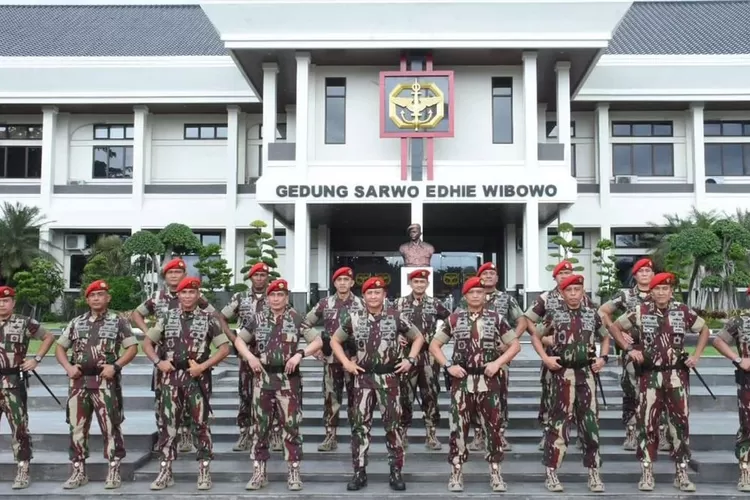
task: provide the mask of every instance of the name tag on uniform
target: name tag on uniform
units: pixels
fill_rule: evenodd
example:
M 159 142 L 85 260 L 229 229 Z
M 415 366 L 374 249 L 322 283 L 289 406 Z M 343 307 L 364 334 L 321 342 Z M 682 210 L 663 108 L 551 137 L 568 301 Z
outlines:
M 99 338 L 109 340 L 117 338 L 118 328 L 118 320 L 105 320 L 98 333 Z
M 596 314 L 593 310 L 589 310 L 582 313 L 581 317 L 582 325 L 582 329 L 586 331 L 593 332 L 595 329 L 595 314 Z
M 164 331 L 164 336 L 167 338 L 177 338 L 181 337 L 182 330 L 182 326 L 179 317 L 175 314 L 169 314 L 167 321 Z
M 396 320 L 394 316 L 391 315 L 381 320 L 380 325 L 381 337 L 382 339 L 390 342 L 395 341 L 397 329 Z
M 674 334 L 680 335 L 684 335 L 686 333 L 685 324 L 684 311 L 669 311 L 669 320 L 671 328 Z

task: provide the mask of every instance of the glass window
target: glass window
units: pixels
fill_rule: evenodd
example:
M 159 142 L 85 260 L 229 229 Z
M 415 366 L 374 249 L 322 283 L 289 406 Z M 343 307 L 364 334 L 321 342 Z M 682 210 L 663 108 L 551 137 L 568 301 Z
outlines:
M 492 110 L 493 144 L 509 144 L 513 143 L 513 118 L 512 91 L 513 79 L 510 77 L 492 77 Z
M 134 126 L 129 124 L 112 124 L 108 125 L 102 124 L 95 124 L 93 128 L 93 138 L 96 140 L 132 140 L 134 137 Z
M 612 135 L 616 137 L 620 137 L 631 136 L 631 125 L 627 123 L 620 123 L 616 122 L 612 124 Z
M 658 240 L 659 236 L 655 233 L 643 232 L 636 232 L 632 233 L 615 233 L 614 238 L 615 247 L 620 248 L 650 248 Z
M 285 248 L 286 246 L 286 230 L 283 228 L 275 228 L 274 231 L 274 238 L 277 242 L 278 243 L 277 248 Z
M 346 78 L 325 78 L 325 87 L 325 144 L 345 144 L 346 140 Z
M 630 145 L 617 145 L 613 145 L 613 175 L 617 176 L 620 175 L 631 175 L 633 171 L 631 155 L 631 149 Z
M 722 125 L 722 135 L 727 136 L 742 136 L 743 132 L 743 124 L 740 122 L 724 122 Z
M 704 122 L 704 136 L 721 136 L 721 122 Z
M 613 175 L 660 176 L 674 176 L 673 144 L 613 144 Z
M 572 240 L 577 241 L 579 248 L 584 248 L 585 237 L 585 233 L 581 232 L 574 232 L 572 235 Z M 560 247 L 551 241 L 558 234 L 556 230 L 548 229 L 548 249 L 557 249 Z
M 0 140 L 38 140 L 42 139 L 42 125 L 22 125 L 0 124 Z
M 612 122 L 612 135 L 615 137 L 669 137 L 673 136 L 673 126 L 672 122 Z
M 131 179 L 133 170 L 133 146 L 100 146 L 94 148 L 93 169 L 92 178 L 97 179 Z
M 704 121 L 704 135 L 713 137 L 722 136 L 733 137 L 746 136 L 750 136 L 750 121 Z
M 0 147 L 0 178 L 15 179 L 37 179 L 41 177 L 41 147 Z
M 69 288 L 79 288 L 81 287 L 84 268 L 87 262 L 87 256 L 83 254 L 72 254 L 70 257 L 69 282 Z
M 189 140 L 208 140 L 227 139 L 227 126 L 222 124 L 186 124 L 184 127 L 184 139 Z
M 734 143 L 717 144 L 705 144 L 705 163 L 706 175 L 711 176 L 743 176 L 750 175 L 750 144 Z

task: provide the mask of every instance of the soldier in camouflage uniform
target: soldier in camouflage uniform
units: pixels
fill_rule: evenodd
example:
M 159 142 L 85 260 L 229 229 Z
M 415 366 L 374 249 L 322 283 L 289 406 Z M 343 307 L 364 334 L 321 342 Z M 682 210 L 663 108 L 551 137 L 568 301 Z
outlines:
M 267 287 L 268 307 L 261 312 L 248 318 L 244 323 L 235 342 L 235 347 L 254 372 L 253 409 L 255 429 L 252 446 L 253 475 L 245 488 L 249 490 L 259 490 L 267 485 L 268 440 L 272 422 L 270 416 L 274 414 L 274 409 L 283 425 L 284 457 L 288 467 L 288 489 L 294 491 L 302 490 L 300 467 L 303 440 L 300 430 L 302 419 L 302 388 L 299 364 L 306 356 L 316 354 L 324 343 L 317 333 L 303 326 L 303 318 L 296 310 L 287 307 L 289 298 L 288 282 L 278 278 Z M 254 340 L 257 345 L 257 356 L 246 347 Z M 303 335 L 308 345 L 305 349 L 299 348 L 299 340 Z
M 240 325 L 256 314 L 267 308 L 266 291 L 268 284 L 270 270 L 267 264 L 260 262 L 253 265 L 248 272 L 248 277 L 251 281 L 251 290 L 234 294 L 227 305 L 223 308 L 219 317 L 224 332 L 233 345 L 236 336 L 228 326 L 228 322 L 238 316 Z M 233 446 L 233 451 L 246 451 L 250 445 L 250 434 L 252 427 L 252 404 L 253 374 L 245 360 L 239 357 L 239 384 L 238 388 L 240 403 L 237 419 L 237 423 L 240 433 L 237 443 Z M 274 414 L 271 438 L 271 451 L 282 451 L 281 430 L 278 415 Z M 255 351 L 256 347 L 254 341 L 249 347 Z
M 609 330 L 614 318 L 637 307 L 649 298 L 649 284 L 654 275 L 653 262 L 647 257 L 636 262 L 632 269 L 632 273 L 637 283 L 633 288 L 622 290 L 614 297 L 599 308 L 599 313 L 605 326 Z M 626 428 L 626 436 L 623 446 L 625 450 L 635 451 L 637 447 L 636 423 L 637 417 L 638 387 L 634 364 L 625 351 L 620 351 L 622 355 L 622 366 L 621 385 L 623 392 L 623 411 L 622 420 Z M 670 449 L 669 441 L 666 431 L 666 413 L 662 413 L 662 423 L 659 427 L 659 450 L 666 451 Z M 624 338 L 629 344 L 633 343 L 634 338 L 624 333 Z M 637 332 L 634 332 L 636 341 L 638 339 Z
M 417 357 L 417 366 L 401 378 L 402 439 L 404 449 L 408 449 L 408 431 L 413 419 L 413 404 L 416 387 L 420 392 L 420 400 L 426 431 L 425 445 L 428 449 L 437 450 L 443 448 L 435 433 L 440 421 L 438 397 L 439 393 L 439 366 L 427 350 L 428 344 Z M 425 269 L 417 269 L 408 274 L 408 278 L 412 293 L 395 301 L 394 305 L 424 336 L 426 344 L 433 339 L 437 321 L 447 319 L 451 312 L 438 300 L 426 295 L 430 272 Z M 407 355 L 405 346 L 403 356 Z
M 439 364 L 444 367 L 453 378 L 450 389 L 452 414 L 448 461 L 451 465 L 451 474 L 448 487 L 449 491 L 458 492 L 463 491 L 462 467 L 468 457 L 466 441 L 472 415 L 477 415 L 487 441 L 485 459 L 490 463 L 490 486 L 494 492 L 504 492 L 508 488 L 501 475 L 501 464 L 504 458 L 504 452 L 498 429 L 503 427 L 504 412 L 502 395 L 505 382 L 505 367 L 520 351 L 520 344 L 515 333 L 499 312 L 486 307 L 484 286 L 480 278 L 472 277 L 463 285 L 462 292 L 467 304 L 466 309 L 459 309 L 446 320 L 430 345 L 430 352 Z M 441 347 L 451 340 L 455 339 L 452 360 L 446 360 Z M 506 346 L 505 352 L 500 351 L 501 344 Z
M 379 277 L 368 278 L 362 286 L 365 310 L 353 312 L 347 317 L 332 337 L 331 346 L 335 356 L 342 364 L 345 370 L 354 376 L 354 388 L 352 417 L 352 454 L 354 474 L 347 486 L 347 490 L 358 490 L 367 485 L 366 467 L 368 462 L 367 455 L 371 438 L 370 434 L 375 406 L 379 406 L 386 434 L 386 446 L 388 450 L 390 470 L 389 484 L 392 489 L 399 491 L 406 489 L 402 474 L 404 452 L 401 440 L 400 423 L 400 374 L 406 373 L 416 365 L 416 357 L 421 351 L 424 341 L 422 334 L 395 308 L 385 308 L 385 281 Z M 397 337 L 400 333 L 413 343 L 408 358 L 399 361 L 401 350 Z M 356 341 L 356 362 L 349 359 L 342 346 L 351 336 Z
M 212 442 L 209 424 L 211 413 L 209 397 L 211 384 L 211 369 L 229 355 L 229 342 L 215 316 L 197 307 L 200 296 L 201 279 L 193 277 L 185 277 L 176 288 L 180 304 L 178 308 L 169 310 L 158 318 L 156 325 L 148 331 L 143 343 L 144 353 L 159 370 L 164 425 L 160 429 L 157 447 L 161 455 L 160 471 L 150 486 L 152 490 L 161 490 L 173 485 L 172 464 L 176 457 L 177 419 L 187 405 L 199 466 L 197 485 L 198 490 L 209 490 L 212 486 L 209 465 L 212 458 Z M 161 343 L 162 347 L 157 354 L 154 348 L 155 343 Z M 211 344 L 218 349 L 211 356 L 210 349 Z
M 344 371 L 342 366 L 333 355 L 330 346 L 330 338 L 350 311 L 357 311 L 365 309 L 361 299 L 355 296 L 351 291 L 354 282 L 352 269 L 348 267 L 342 267 L 333 273 L 333 283 L 336 290 L 336 294 L 320 300 L 316 307 L 309 312 L 303 323 L 303 328 L 310 329 L 323 321 L 323 331 L 322 335 L 324 362 L 323 391 L 324 399 L 324 412 L 323 417 L 326 433 L 324 440 L 318 447 L 318 451 L 332 451 L 337 449 L 337 429 L 339 425 L 339 414 L 341 406 L 344 386 L 346 386 L 348 402 L 347 409 L 351 421 L 353 382 L 352 376 Z M 353 356 L 355 351 L 352 341 L 345 346 L 348 355 Z
M 739 477 L 737 489 L 742 492 L 750 492 L 750 314 L 744 313 L 730 318 L 721 331 L 713 340 L 713 344 L 716 349 L 734 364 L 737 388 L 739 415 L 739 428 L 736 435 L 735 455 L 739 463 Z M 737 354 L 733 351 L 731 344 L 737 348 Z M 745 292 L 750 296 L 750 288 Z
M 156 292 L 134 310 L 131 316 L 133 322 L 144 334 L 149 330 L 144 318 L 151 317 L 157 317 L 172 309 L 176 309 L 180 305 L 176 291 L 178 285 L 186 275 L 187 266 L 182 258 L 174 258 L 163 266 L 162 273 L 166 286 Z M 186 408 L 182 415 L 178 416 L 179 452 L 191 452 L 193 448 L 192 438 L 190 432 L 190 419 Z M 151 390 L 155 393 L 155 410 L 157 430 L 163 425 L 161 418 L 163 411 L 160 405 L 162 400 L 160 393 L 161 389 L 158 385 L 158 369 L 154 368 L 153 373 Z M 202 296 L 198 303 L 198 307 L 209 312 L 214 312 L 214 308 Z M 161 346 L 156 346 L 157 350 Z
M 481 265 L 476 274 L 484 283 L 486 295 L 486 308 L 498 312 L 515 330 L 517 338 L 521 336 L 527 329 L 527 321 L 522 310 L 514 297 L 507 293 L 496 289 L 498 278 L 496 265 L 490 261 Z M 509 421 L 508 416 L 508 407 L 509 367 L 505 367 L 505 383 L 502 387 L 503 391 L 500 396 L 503 400 L 502 405 L 504 413 L 503 424 L 499 431 L 504 451 L 511 451 L 512 447 L 505 437 L 505 432 Z M 475 430 L 473 442 L 469 446 L 470 451 L 483 451 L 485 446 L 485 440 L 475 413 L 472 425 Z M 462 297 L 457 309 L 466 309 L 467 305 L 466 297 Z
M 652 280 L 649 286 L 652 300 L 647 301 L 621 317 L 614 323 L 611 332 L 621 348 L 625 349 L 636 364 L 639 377 L 638 430 L 639 431 L 637 457 L 641 461 L 642 475 L 639 485 L 640 491 L 651 491 L 654 487 L 653 463 L 657 458 L 657 447 L 659 419 L 666 405 L 668 413 L 668 429 L 672 436 L 673 449 L 671 455 L 675 461 L 676 473 L 673 485 L 682 491 L 696 491 L 686 469 L 692 460 L 689 445 L 689 368 L 695 367 L 708 341 L 710 333 L 705 321 L 686 305 L 673 300 L 672 293 L 675 277 L 668 273 L 658 273 Z M 700 333 L 694 356 L 688 356 L 684 349 L 684 336 L 688 332 Z M 635 346 L 626 342 L 621 331 L 630 332 L 637 331 L 641 336 L 641 345 Z
M 54 337 L 36 321 L 28 317 L 13 313 L 15 305 L 15 290 L 3 285 L 0 289 L 0 415 L 5 414 L 9 424 L 14 459 L 17 463 L 17 473 L 11 489 L 24 489 L 30 485 L 29 463 L 32 458 L 32 446 L 28 426 L 26 383 L 21 372 L 32 372 L 41 362 L 54 341 Z M 31 338 L 43 340 L 34 359 L 25 360 L 29 343 Z
M 558 285 L 565 304 L 547 313 L 543 322 L 545 328 L 532 337 L 533 346 L 552 374 L 551 389 L 552 400 L 550 415 L 550 426 L 546 433 L 546 440 L 542 463 L 546 470 L 545 487 L 552 492 L 563 492 L 563 487 L 558 478 L 557 471 L 562 464 L 569 442 L 569 422 L 575 420 L 579 422 L 579 439 L 583 447 L 583 465 L 588 468 L 588 487 L 591 492 L 604 492 L 604 486 L 600 476 L 601 459 L 599 445 L 598 403 L 596 397 L 596 383 L 594 375 L 603 369 L 608 359 L 607 355 L 596 357 L 596 339 L 601 339 L 601 353 L 609 353 L 609 336 L 595 308 L 584 305 L 584 278 L 580 275 L 571 275 Z M 551 357 L 540 340 L 549 335 L 554 339 Z
M 70 427 L 70 441 L 69 454 L 73 467 L 72 474 L 62 487 L 66 489 L 73 489 L 87 484 L 89 480 L 85 468 L 85 460 L 89 457 L 88 441 L 89 431 L 93 415 L 97 418 L 104 442 L 104 457 L 109 461 L 109 469 L 104 488 L 111 489 L 119 488 L 121 484 L 120 465 L 126 454 L 121 427 L 124 416 L 120 371 L 136 356 L 138 350 L 137 341 L 127 320 L 108 310 L 110 300 L 109 287 L 105 281 L 99 280 L 90 284 L 84 292 L 90 311 L 71 320 L 57 340 L 56 358 L 70 379 L 70 390 L 67 402 L 67 422 Z M 70 362 L 65 353 L 72 348 Z M 126 350 L 119 356 L 121 348 Z
M 553 289 L 542 293 L 527 310 L 525 314 L 528 320 L 528 328 L 531 335 L 536 335 L 536 324 L 544 319 L 548 314 L 564 305 L 564 300 L 559 288 L 559 284 L 573 274 L 573 264 L 567 260 L 563 260 L 556 265 L 552 272 L 552 276 L 558 285 Z M 543 363 L 540 379 L 542 390 L 538 420 L 544 432 L 538 447 L 541 452 L 545 449 L 546 433 L 550 426 L 551 393 L 550 388 L 552 377 L 550 370 Z M 548 355 L 552 356 L 551 349 L 555 339 L 548 336 L 541 339 Z M 584 293 L 583 299 L 583 305 L 587 307 L 596 307 L 588 295 Z M 578 443 L 579 450 L 583 445 L 579 438 Z M 581 434 L 580 422 L 577 422 L 580 436 Z

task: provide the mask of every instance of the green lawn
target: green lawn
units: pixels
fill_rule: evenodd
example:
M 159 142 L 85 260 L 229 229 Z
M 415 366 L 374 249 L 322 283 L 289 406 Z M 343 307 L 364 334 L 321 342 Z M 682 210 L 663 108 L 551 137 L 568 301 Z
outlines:
M 709 345 L 704 350 L 702 354 L 702 357 L 722 357 L 722 354 L 721 354 L 713 347 Z M 693 353 L 694 353 L 695 349 L 695 347 L 691 346 L 689 346 L 684 349 L 688 352 Z

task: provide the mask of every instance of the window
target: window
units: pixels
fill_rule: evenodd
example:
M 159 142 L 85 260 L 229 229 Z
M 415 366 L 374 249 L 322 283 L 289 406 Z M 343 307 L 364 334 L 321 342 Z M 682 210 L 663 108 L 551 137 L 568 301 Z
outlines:
M 750 136 L 750 121 L 706 121 L 704 124 L 704 135 L 710 137 L 724 136 L 729 137 Z
M 662 236 L 655 233 L 643 232 L 635 232 L 631 233 L 615 233 L 614 238 L 614 243 L 616 248 L 649 248 L 659 241 Z
M 41 176 L 42 147 L 0 147 L 0 178 L 7 179 L 39 179 Z
M 201 233 L 195 232 L 196 235 L 204 247 L 210 244 L 216 244 L 221 245 L 222 238 L 221 233 Z M 187 276 L 199 276 L 199 273 L 195 267 L 195 264 L 199 261 L 199 256 L 195 253 L 190 255 L 185 255 L 182 257 L 186 264 Z M 231 262 L 227 265 L 231 266 Z
M 346 78 L 326 78 L 325 83 L 326 88 L 325 103 L 325 144 L 345 144 L 346 134 Z
M 673 126 L 672 122 L 612 122 L 612 137 L 673 137 Z
M 69 288 L 79 288 L 81 287 L 84 270 L 88 258 L 86 254 L 70 254 L 69 283 Z
M 513 79 L 510 77 L 492 77 L 492 118 L 493 144 L 513 144 L 513 120 L 512 89 Z
M 674 176 L 673 144 L 614 144 L 612 161 L 613 165 L 613 175 L 658 176 Z
M 557 123 L 556 121 L 546 121 L 546 135 L 547 139 L 558 139 Z M 571 157 L 571 176 L 576 177 L 576 143 L 571 143 L 570 155 Z M 570 130 L 571 138 L 575 138 L 576 134 L 575 121 L 571 121 L 570 126 Z
M 92 177 L 95 179 L 132 179 L 133 169 L 133 146 L 98 146 L 93 148 L 93 170 Z
M 585 234 L 584 232 L 574 232 L 571 239 L 578 243 L 579 248 L 584 248 Z M 552 239 L 558 235 L 557 230 L 548 230 L 548 249 L 557 249 L 560 247 L 552 242 Z
M 134 125 L 94 125 L 94 140 L 130 140 L 134 138 Z
M 227 125 L 223 124 L 214 125 L 208 124 L 192 125 L 186 124 L 184 128 L 184 138 L 187 140 L 218 140 L 227 139 L 228 132 L 227 129 Z
M 0 140 L 42 140 L 42 125 L 14 125 L 0 124 Z
M 706 175 L 711 176 L 745 176 L 750 175 L 750 144 L 734 143 L 729 144 L 705 144 L 705 163 Z
M 274 238 L 278 244 L 276 248 L 286 248 L 286 228 L 274 228 Z

